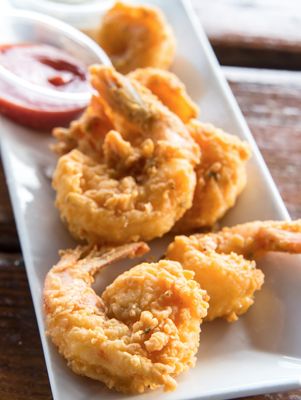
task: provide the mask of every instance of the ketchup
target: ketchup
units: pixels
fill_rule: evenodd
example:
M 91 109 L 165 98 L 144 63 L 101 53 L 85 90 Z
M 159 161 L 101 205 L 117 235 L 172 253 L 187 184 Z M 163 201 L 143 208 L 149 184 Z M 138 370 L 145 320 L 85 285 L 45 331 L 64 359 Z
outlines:
M 76 100 L 76 93 L 83 92 L 89 92 L 89 87 L 86 68 L 82 63 L 67 53 L 52 46 L 40 44 L 10 44 L 0 46 L 0 64 L 15 75 L 36 85 L 42 87 L 47 87 L 53 91 L 74 93 L 74 97 Z M 76 103 L 67 104 L 52 98 L 42 97 L 34 92 L 17 86 L 17 82 L 14 86 L 0 77 L 0 113 L 20 124 L 36 129 L 48 130 L 56 126 L 68 124 L 71 120 L 77 117 L 79 113 L 83 110 L 84 106 L 80 106 Z

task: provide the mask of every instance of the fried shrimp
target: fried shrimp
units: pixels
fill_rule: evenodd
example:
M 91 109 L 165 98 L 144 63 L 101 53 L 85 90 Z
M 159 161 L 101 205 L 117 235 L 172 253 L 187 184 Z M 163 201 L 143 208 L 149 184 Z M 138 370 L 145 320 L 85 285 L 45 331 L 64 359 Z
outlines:
M 97 96 L 93 96 L 86 110 L 78 120 L 72 122 L 68 128 L 59 127 L 54 129 L 52 133 L 57 140 L 55 144 L 51 146 L 53 151 L 60 155 L 65 154 L 74 149 L 77 148 L 86 154 L 93 154 L 94 156 L 101 153 L 102 147 L 106 133 L 113 129 L 113 124 L 104 113 L 104 109 Z
M 178 232 L 186 232 L 196 228 L 213 226 L 235 203 L 237 198 L 244 188 L 246 184 L 246 162 L 250 157 L 250 149 L 247 143 L 242 141 L 236 136 L 228 134 L 212 125 L 202 123 L 196 120 L 191 120 L 188 126 L 193 138 L 199 146 L 202 154 L 201 162 L 196 166 L 197 182 L 192 206 L 173 229 Z
M 292 222 L 258 221 L 239 225 L 229 228 L 225 228 L 218 233 L 198 234 L 190 236 L 177 236 L 167 249 L 166 258 L 180 262 L 184 268 L 195 272 L 195 278 L 200 285 L 202 289 L 206 290 L 210 298 L 207 319 L 209 321 L 221 316 L 229 321 L 235 321 L 239 315 L 244 314 L 254 302 L 254 292 L 260 289 L 264 280 L 264 276 L 260 269 L 256 269 L 254 257 L 269 251 L 273 251 L 293 253 L 301 253 L 301 220 Z
M 166 390 L 173 390 L 176 386 L 175 377 L 183 371 L 194 365 L 199 342 L 200 324 L 207 311 L 207 295 L 192 278 L 194 273 L 184 270 L 178 262 L 162 260 L 158 263 L 142 263 L 119 276 L 104 292 L 100 298 L 91 287 L 95 274 L 108 264 L 116 259 L 129 256 L 136 256 L 144 252 L 148 248 L 143 244 L 137 243 L 103 251 L 81 247 L 63 252 L 60 262 L 50 270 L 46 278 L 44 290 L 44 305 L 48 334 L 63 356 L 67 359 L 69 367 L 77 374 L 86 376 L 104 383 L 109 387 L 125 393 L 141 393 L 148 389 L 154 389 L 161 386 Z
M 52 135 L 57 139 L 57 143 L 51 147 L 59 155 L 65 154 L 75 148 L 78 148 L 86 154 L 94 153 L 95 154 L 100 154 L 105 134 L 114 128 L 114 121 L 110 121 L 105 113 L 102 105 L 97 96 L 93 96 L 89 105 L 79 120 L 72 122 L 69 128 L 55 128 Z M 128 78 L 136 80 L 149 89 L 159 100 L 182 120 L 186 124 L 193 118 L 197 117 L 199 111 L 197 106 L 192 100 L 187 93 L 184 85 L 174 73 L 156 68 L 149 67 L 138 69 L 128 74 Z
M 54 174 L 53 185 L 57 192 L 56 203 L 62 217 L 75 237 L 97 242 L 120 243 L 150 239 L 161 236 L 170 230 L 176 221 L 191 207 L 196 181 L 194 169 L 199 160 L 199 149 L 181 120 L 164 106 L 152 93 L 137 82 L 122 76 L 109 67 L 96 66 L 91 69 L 93 86 L 102 94 L 99 99 L 103 104 L 104 110 L 110 121 L 114 121 L 115 130 L 109 131 L 104 137 L 102 149 L 102 159 L 95 159 L 76 149 L 60 158 Z
M 118 2 L 105 14 L 98 31 L 93 34 L 93 37 L 109 56 L 113 64 L 118 71 L 123 73 L 127 73 L 138 68 L 151 66 L 166 69 L 170 67 L 174 58 L 176 45 L 174 35 L 171 28 L 160 10 L 154 7 L 144 6 L 135 6 Z
M 131 72 L 128 76 L 137 80 L 159 98 L 161 102 L 165 105 L 181 119 L 184 123 L 188 123 L 192 118 L 196 118 L 199 113 L 199 109 L 189 96 L 184 85 L 176 75 L 168 71 L 166 71 L 156 68 L 148 67 L 150 68 L 141 68 Z

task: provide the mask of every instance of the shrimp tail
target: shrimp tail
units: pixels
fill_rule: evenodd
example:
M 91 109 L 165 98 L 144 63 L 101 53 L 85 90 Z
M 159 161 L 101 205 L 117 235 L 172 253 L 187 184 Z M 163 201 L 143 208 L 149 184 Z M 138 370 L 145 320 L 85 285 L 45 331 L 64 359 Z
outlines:
M 78 268 L 92 276 L 108 265 L 123 259 L 140 257 L 149 251 L 149 246 L 143 242 L 138 242 L 136 243 L 131 243 L 116 247 L 99 247 L 95 245 L 79 246 L 74 250 L 66 250 L 60 253 L 61 258 L 56 268 L 64 269 L 64 268 L 77 263 L 77 268 Z
M 154 112 L 152 104 L 157 101 L 156 97 L 152 95 L 151 91 L 139 84 L 136 80 L 127 78 L 114 70 L 114 68 L 100 65 L 94 65 L 90 67 L 91 81 L 92 86 L 97 90 L 100 95 L 100 99 L 103 103 L 106 113 L 110 119 L 115 120 L 115 124 L 119 125 L 117 120 L 122 119 L 122 126 L 129 124 L 129 128 L 142 131 L 146 120 L 152 116 Z
M 90 252 L 88 257 L 83 260 L 82 265 L 86 271 L 90 273 L 92 276 L 94 275 L 103 268 L 115 262 L 128 258 L 134 258 L 139 257 L 149 251 L 149 248 L 147 244 L 143 242 L 137 242 L 116 247 L 108 248 L 101 249 L 100 251 L 96 248 Z
M 208 247 L 214 246 L 217 252 L 228 254 L 232 252 L 243 255 L 244 257 L 252 259 L 255 256 L 259 256 L 264 253 L 269 252 L 301 253 L 301 219 L 294 221 L 256 221 L 235 226 L 229 228 L 225 228 L 220 232 L 216 234 L 205 235 L 196 235 L 201 245 Z M 211 246 L 208 245 L 212 242 Z
M 291 230 L 289 225 L 286 227 L 269 226 L 260 228 L 257 238 L 258 242 L 260 242 L 260 248 L 264 251 L 273 251 L 293 253 L 301 253 L 301 220 L 300 220 L 291 225 Z M 294 228 L 300 228 L 297 230 Z

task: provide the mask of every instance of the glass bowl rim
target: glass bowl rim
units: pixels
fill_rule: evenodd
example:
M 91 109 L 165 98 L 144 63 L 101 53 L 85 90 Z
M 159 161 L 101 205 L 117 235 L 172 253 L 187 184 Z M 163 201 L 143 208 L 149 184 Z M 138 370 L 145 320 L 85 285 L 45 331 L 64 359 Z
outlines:
M 75 42 L 79 43 L 94 54 L 101 64 L 111 66 L 111 62 L 109 58 L 102 48 L 86 35 L 70 25 L 54 18 L 34 11 L 20 10 L 9 10 L 1 13 L 0 20 L 2 19 L 14 18 L 18 20 L 35 23 L 43 23 L 44 26 L 54 29 Z M 19 88 L 29 91 L 39 96 L 43 96 L 47 98 L 51 101 L 56 100 L 63 103 L 82 104 L 87 104 L 91 96 L 91 92 L 63 92 L 34 84 L 16 75 L 4 67 L 0 65 L 0 77 L 6 82 L 14 86 L 18 85 Z

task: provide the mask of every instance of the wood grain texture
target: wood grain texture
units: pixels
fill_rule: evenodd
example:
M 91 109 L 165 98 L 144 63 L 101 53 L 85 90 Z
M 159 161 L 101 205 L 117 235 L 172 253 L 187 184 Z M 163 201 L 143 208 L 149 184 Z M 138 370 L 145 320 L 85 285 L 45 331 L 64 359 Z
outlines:
M 42 350 L 28 284 L 25 271 L 20 254 L 14 254 L 0 253 L 0 400 L 26 400 L 30 399 L 35 400 L 44 400 L 52 398 L 51 394 Z
M 301 47 L 301 5 L 299 0 L 252 0 L 192 0 L 193 5 L 199 17 L 221 63 L 227 65 L 289 69 L 301 70 L 301 59 L 300 55 Z
M 265 395 L 255 396 L 244 398 L 244 400 L 300 400 L 301 398 L 301 390 L 297 390 L 295 391 L 285 392 L 281 393 L 267 394 Z
M 18 243 L 9 199 L 2 171 L 0 177 L 0 239 L 0 314 L 0 400 L 42 400 L 51 399 L 51 394 L 37 327 L 25 271 L 22 264 L 22 259 L 18 251 Z M 301 107 L 301 79 L 299 74 L 264 71 L 236 68 L 224 68 L 225 74 L 239 103 L 281 193 L 292 217 L 296 218 L 301 216 L 301 198 L 299 190 L 301 183 L 301 116 L 299 111 Z M 301 400 L 301 390 L 288 393 L 260 396 L 248 398 L 254 400 Z M 7 243 L 9 243 L 9 252 L 7 252 Z
M 285 73 L 275 73 L 267 71 L 250 70 L 233 68 L 225 70 L 226 75 L 243 113 L 274 179 L 284 201 L 292 218 L 301 218 L 301 196 L 300 192 L 301 182 L 301 137 L 301 74 Z
M 20 248 L 16 229 L 12 210 L 8 192 L 5 178 L 2 167 L 0 169 L 0 251 L 20 251 Z

